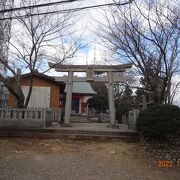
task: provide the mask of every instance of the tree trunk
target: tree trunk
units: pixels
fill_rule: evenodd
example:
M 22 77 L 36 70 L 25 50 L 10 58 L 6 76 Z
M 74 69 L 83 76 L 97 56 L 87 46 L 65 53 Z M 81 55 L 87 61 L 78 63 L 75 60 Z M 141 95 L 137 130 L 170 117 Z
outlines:
M 19 96 L 19 98 L 16 98 L 17 103 L 17 107 L 20 108 L 25 108 L 24 105 L 24 96 L 22 97 L 23 96 Z
M 5 86 L 11 94 L 12 95 L 15 97 L 17 108 L 24 108 L 24 95 L 22 91 L 21 86 L 19 82 L 18 78 L 13 79 L 11 78 L 6 78 L 8 79 L 4 79 L 3 82 Z
M 154 104 L 162 104 L 163 100 L 162 95 L 161 97 L 161 93 L 159 89 L 157 89 L 153 91 L 153 96 L 152 97 Z
M 24 108 L 24 95 L 21 89 L 21 87 L 16 87 L 16 90 L 14 90 L 14 87 L 8 86 L 6 86 L 9 91 L 15 98 L 17 106 L 17 108 Z
M 33 89 L 32 85 L 33 87 L 33 75 L 31 75 L 30 78 L 30 82 L 28 94 L 26 99 L 24 107 L 27 108 L 29 103 L 32 92 L 32 87 Z

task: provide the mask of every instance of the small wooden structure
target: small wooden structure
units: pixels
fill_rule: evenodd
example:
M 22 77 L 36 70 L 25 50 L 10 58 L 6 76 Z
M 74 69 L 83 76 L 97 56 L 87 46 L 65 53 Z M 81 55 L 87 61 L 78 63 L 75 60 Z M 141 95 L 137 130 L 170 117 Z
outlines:
M 65 83 L 57 82 L 53 79 L 55 78 L 39 73 L 40 72 L 35 72 L 32 74 L 33 78 L 32 92 L 28 106 L 28 108 L 48 108 L 55 109 L 59 108 L 59 104 L 60 94 L 62 93 L 60 89 L 65 86 Z M 21 75 L 20 84 L 24 94 L 25 98 L 27 97 L 29 90 L 31 78 L 31 74 L 29 73 L 27 74 L 25 74 Z M 15 108 L 17 107 L 16 103 L 16 99 L 14 98 L 12 94 L 9 94 L 7 106 L 11 108 Z

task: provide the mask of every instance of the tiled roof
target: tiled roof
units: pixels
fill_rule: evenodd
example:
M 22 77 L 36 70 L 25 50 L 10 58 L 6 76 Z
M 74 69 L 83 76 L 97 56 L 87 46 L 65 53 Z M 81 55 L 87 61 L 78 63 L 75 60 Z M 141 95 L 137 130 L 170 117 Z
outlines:
M 97 94 L 92 88 L 90 83 L 88 82 L 73 82 L 73 92 L 72 90 L 73 93 L 86 94 Z M 65 92 L 67 92 L 67 87 L 66 85 Z
M 46 75 L 42 73 L 36 72 L 36 71 L 32 73 L 33 77 L 37 77 L 45 79 L 53 82 L 57 84 L 64 84 L 64 82 L 59 82 L 55 81 L 55 79 L 51 76 Z M 21 78 L 27 78 L 31 76 L 31 73 L 26 73 L 28 74 L 23 74 L 22 73 Z

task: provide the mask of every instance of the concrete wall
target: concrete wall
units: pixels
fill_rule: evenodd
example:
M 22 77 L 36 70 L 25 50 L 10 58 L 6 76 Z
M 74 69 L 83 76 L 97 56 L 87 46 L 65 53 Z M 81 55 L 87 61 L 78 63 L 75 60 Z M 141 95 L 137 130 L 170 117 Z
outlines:
M 27 120 L 29 121 L 23 120 L 25 121 L 19 120 L 0 120 L 0 128 L 20 129 L 29 129 L 34 128 L 32 129 L 40 128 L 44 128 L 45 126 L 45 121 L 40 120 L 36 121 L 38 120 Z

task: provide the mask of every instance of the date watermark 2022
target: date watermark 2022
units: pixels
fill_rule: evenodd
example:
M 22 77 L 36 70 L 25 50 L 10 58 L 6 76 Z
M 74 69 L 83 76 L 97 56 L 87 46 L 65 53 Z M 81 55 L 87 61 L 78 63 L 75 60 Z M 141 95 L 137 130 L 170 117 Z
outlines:
M 176 161 L 166 160 L 158 160 L 158 167 L 165 168 L 169 168 L 180 167 L 180 161 Z

